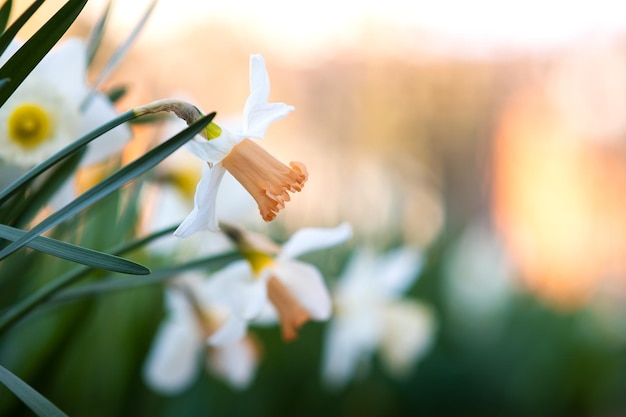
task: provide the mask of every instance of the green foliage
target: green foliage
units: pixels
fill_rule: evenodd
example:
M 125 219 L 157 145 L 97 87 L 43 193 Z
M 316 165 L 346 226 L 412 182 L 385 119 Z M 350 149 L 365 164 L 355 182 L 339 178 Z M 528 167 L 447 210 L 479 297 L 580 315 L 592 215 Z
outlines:
M 0 79 L 8 78 L 10 81 L 6 87 L 0 90 L 0 106 L 4 104 L 11 95 L 34 68 L 50 50 L 67 30 L 74 21 L 88 0 L 70 0 L 35 33 L 0 69 Z M 0 39 L 0 42 L 5 42 L 6 31 Z M 0 43 L 0 51 L 4 45 Z M 4 46 L 5 49 L 10 40 Z
M 0 34 L 4 32 L 7 26 L 11 11 L 12 5 L 12 0 L 7 0 L 0 8 Z

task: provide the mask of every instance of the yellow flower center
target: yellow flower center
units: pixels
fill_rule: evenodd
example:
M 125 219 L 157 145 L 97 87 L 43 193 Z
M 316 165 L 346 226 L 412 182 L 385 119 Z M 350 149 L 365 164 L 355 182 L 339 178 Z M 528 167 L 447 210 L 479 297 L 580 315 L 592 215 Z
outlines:
M 35 104 L 22 104 L 14 109 L 8 119 L 8 134 L 11 139 L 23 147 L 34 147 L 39 145 L 49 137 L 52 129 L 52 122 L 47 112 L 41 107 Z
M 260 251 L 256 250 L 242 250 L 241 252 L 243 257 L 247 260 L 251 267 L 255 276 L 259 276 L 263 269 L 270 266 L 275 262 L 274 258 Z

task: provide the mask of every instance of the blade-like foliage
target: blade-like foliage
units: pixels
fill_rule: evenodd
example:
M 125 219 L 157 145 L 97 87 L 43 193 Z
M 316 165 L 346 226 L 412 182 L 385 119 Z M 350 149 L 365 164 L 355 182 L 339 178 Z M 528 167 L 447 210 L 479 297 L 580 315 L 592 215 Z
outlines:
M 147 277 L 136 278 L 112 279 L 91 284 L 86 285 L 65 291 L 52 298 L 52 301 L 68 301 L 115 291 L 120 291 L 143 286 L 157 284 L 172 278 L 185 271 L 201 268 L 205 271 L 215 271 L 241 258 L 240 252 L 230 252 L 224 254 L 216 255 L 195 260 L 172 267 L 159 269 L 154 271 Z
M 0 9 L 0 33 L 4 32 L 7 26 L 9 18 L 11 13 L 12 5 L 12 0 L 7 0 Z
M 130 48 L 145 25 L 156 6 L 157 0 L 153 0 L 148 6 L 144 13 L 122 45 L 117 48 L 97 77 L 92 86 L 95 91 L 100 85 L 111 73 L 119 64 Z
M 81 159 L 87 148 L 83 148 L 72 155 L 54 168 L 41 184 L 35 190 L 31 190 L 24 198 L 18 200 L 13 209 L 15 213 L 9 224 L 16 227 L 21 228 L 28 224 L 45 205 L 49 202 L 52 197 L 72 174 L 74 173 L 79 164 Z
M 195 122 L 187 128 L 172 138 L 102 181 L 81 195 L 64 207 L 51 215 L 38 224 L 30 231 L 0 252 L 0 260 L 4 258 L 25 245 L 37 236 L 55 226 L 89 206 L 155 166 L 164 159 L 201 131 L 214 117 L 216 113 L 211 113 Z
M 91 272 L 91 269 L 83 266 L 78 266 L 43 286 L 27 297 L 19 302 L 0 316 L 0 335 L 32 311 L 39 305 L 45 302 L 63 289 L 85 277 Z M 120 256 L 136 249 L 140 248 L 165 235 L 173 233 L 177 226 L 172 226 L 139 239 L 122 243 L 114 248 L 106 251 L 112 254 Z
M 37 0 L 26 9 L 5 31 L 4 29 L 1 37 L 0 35 L 0 55 L 4 52 L 11 42 L 15 37 L 18 32 L 44 2 L 46 0 Z M 3 6 L 3 10 L 6 7 L 11 8 L 11 1 L 9 1 Z M 9 13 L 7 13 L 7 20 L 9 16 Z
M 94 58 L 103 38 L 104 30 L 107 21 L 110 14 L 112 0 L 109 0 L 103 13 L 98 20 L 90 33 L 87 43 L 87 66 L 89 67 L 93 61 Z
M 0 365 L 0 382 L 4 385 L 26 404 L 35 414 L 41 417 L 57 417 L 68 416 L 47 399 L 22 380 L 5 368 Z
M 94 268 L 108 270 L 127 274 L 144 275 L 151 273 L 149 269 L 135 262 L 116 256 L 68 243 L 45 237 L 40 236 L 27 244 L 28 247 L 64 259 L 89 266 Z M 25 235 L 26 231 L 5 225 L 0 225 L 0 239 L 14 241 Z
M 88 0 L 68 0 L 68 2 L 38 30 L 0 69 L 0 79 L 6 78 L 10 78 L 10 83 L 0 91 L 0 106 L 2 106 L 10 96 L 63 35 L 74 21 Z

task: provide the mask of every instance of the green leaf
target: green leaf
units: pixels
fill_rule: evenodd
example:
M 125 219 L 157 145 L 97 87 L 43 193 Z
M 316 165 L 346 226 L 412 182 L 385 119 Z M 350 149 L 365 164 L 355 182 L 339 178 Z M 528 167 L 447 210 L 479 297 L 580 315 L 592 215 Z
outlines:
M 126 39 L 123 44 L 118 47 L 98 75 L 92 85 L 92 91 L 86 98 L 80 107 L 85 108 L 94 95 L 96 90 L 114 70 L 118 66 L 147 22 L 156 5 L 157 0 L 153 0 L 149 5 L 144 13 L 130 34 Z
M 38 289 L 16 304 L 0 316 L 0 335 L 38 306 L 46 301 L 63 289 L 87 276 L 92 270 L 83 266 L 78 266 L 59 277 L 47 283 L 42 287 Z M 144 246 L 154 240 L 171 233 L 177 228 L 174 226 L 169 228 L 158 231 L 146 237 L 123 243 L 107 251 L 114 255 L 120 255 L 127 253 Z
M 20 228 L 28 224 L 35 216 L 49 201 L 64 183 L 75 171 L 79 164 L 82 157 L 86 151 L 86 148 L 82 148 L 57 166 L 34 191 L 29 193 L 28 197 L 21 199 L 14 209 L 17 214 L 10 224 L 16 227 Z
M 87 43 L 87 66 L 89 67 L 93 61 L 94 58 L 103 38 L 104 30 L 107 21 L 110 14 L 112 0 L 109 0 L 103 13 L 98 20 L 90 33 Z
M 241 258 L 240 252 L 230 252 L 228 253 L 202 258 L 169 268 L 164 268 L 154 271 L 147 277 L 136 278 L 112 279 L 91 284 L 86 285 L 65 291 L 53 297 L 51 301 L 58 302 L 65 302 L 109 292 L 126 290 L 128 289 L 161 283 L 176 276 L 182 272 L 189 270 L 201 268 L 208 273 L 219 269 Z
M 106 95 L 111 102 L 114 103 L 121 99 L 121 98 L 125 96 L 128 91 L 128 89 L 124 86 L 117 86 L 110 89 L 106 92 Z
M 94 268 L 135 275 L 146 275 L 150 273 L 149 269 L 139 264 L 129 260 L 105 253 L 46 237 L 39 236 L 27 244 L 28 247 L 63 259 L 89 266 Z M 14 241 L 25 235 L 28 232 L 6 225 L 0 225 L 0 238 L 7 240 Z
M 34 167 L 28 171 L 0 192 L 0 204 L 2 204 L 9 198 L 24 188 L 27 184 L 60 161 L 67 157 L 96 138 L 114 128 L 137 117 L 132 110 L 124 113 L 112 120 L 97 128 L 76 140 L 71 143 Z
M 0 69 L 0 79 L 5 78 L 10 78 L 11 82 L 4 88 L 0 92 L 0 106 L 2 106 L 11 95 L 34 68 L 44 57 L 67 30 L 74 21 L 88 0 L 67 0 L 69 1 L 37 31 Z
M 37 0 L 25 11 L 20 15 L 10 27 L 3 32 L 2 36 L 0 36 L 0 55 L 4 52 L 19 31 L 24 25 L 44 2 L 46 0 Z M 7 6 L 6 3 L 3 8 Z
M 85 192 L 70 203 L 45 219 L 22 237 L 15 241 L 0 252 L 0 260 L 6 257 L 28 243 L 37 236 L 55 226 L 89 206 L 155 166 L 202 130 L 214 118 L 215 112 L 201 118 L 172 138 L 121 169 L 109 177 Z
M 68 416 L 47 399 L 18 377 L 5 368 L 0 365 L 0 382 L 6 386 L 11 391 L 36 414 L 41 417 L 55 417 Z
M 0 33 L 4 32 L 7 26 L 9 18 L 11 13 L 12 5 L 12 0 L 7 0 L 0 9 Z

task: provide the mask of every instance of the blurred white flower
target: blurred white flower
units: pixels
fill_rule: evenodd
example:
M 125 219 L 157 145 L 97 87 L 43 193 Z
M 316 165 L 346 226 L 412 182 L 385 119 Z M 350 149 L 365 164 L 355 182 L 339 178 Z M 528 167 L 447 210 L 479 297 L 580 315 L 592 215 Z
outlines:
M 280 321 L 282 334 L 284 340 L 294 340 L 297 336 L 297 330 L 310 319 L 327 320 L 330 316 L 332 308 L 329 294 L 320 271 L 312 265 L 296 260 L 296 257 L 309 252 L 335 246 L 348 240 L 352 233 L 350 225 L 344 223 L 335 228 L 304 228 L 295 233 L 281 248 L 261 235 L 245 232 L 230 226 L 222 225 L 222 229 L 229 235 L 238 246 L 245 260 L 235 262 L 214 275 L 213 279 L 222 287 L 221 292 L 230 296 L 235 309 L 244 320 L 253 320 L 272 305 Z
M 514 269 L 504 247 L 493 230 L 481 223 L 476 223 L 469 226 L 452 246 L 444 270 L 444 287 L 447 305 L 452 319 L 457 325 L 457 333 L 466 336 L 466 343 L 480 343 L 498 336 L 498 332 L 505 323 L 505 312 L 514 293 Z
M 422 303 L 402 297 L 405 291 L 414 283 L 421 269 L 422 261 L 420 254 L 416 249 L 404 247 L 378 257 L 371 251 L 361 249 L 354 253 L 333 294 L 335 314 L 327 330 L 322 372 L 325 381 L 328 385 L 337 387 L 345 384 L 359 372 L 366 371 L 373 354 L 378 350 L 383 364 L 389 372 L 396 376 L 401 376 L 411 370 L 413 364 L 426 354 L 431 345 L 435 328 L 435 321 L 432 311 Z
M 206 355 L 206 368 L 228 382 L 234 387 L 241 388 L 248 386 L 255 372 L 258 359 L 257 351 L 249 338 L 245 338 L 246 324 L 232 313 L 228 304 L 215 290 L 210 279 L 203 279 L 199 274 L 185 274 L 175 280 L 172 287 L 165 291 L 168 315 L 158 332 L 144 367 L 144 379 L 151 388 L 165 394 L 175 394 L 184 390 L 194 381 L 198 371 L 198 362 L 202 354 Z
M 87 83 L 86 75 L 87 65 L 86 45 L 82 39 L 70 37 L 52 50 L 35 68 L 0 109 L 0 159 L 7 164 L 27 168 L 35 165 L 86 133 L 116 117 L 117 113 L 110 101 L 103 94 L 93 93 Z M 83 165 L 95 163 L 121 150 L 131 136 L 128 126 L 122 125 L 106 133 L 88 145 L 88 149 L 82 160 Z M 22 45 L 14 40 L 0 57 L 0 65 L 4 64 Z M 89 95 L 90 97 L 85 108 L 81 107 Z
M 269 93 L 269 79 L 262 55 L 252 55 L 250 59 L 250 93 L 244 108 L 242 129 L 232 132 L 213 123 L 208 126 L 204 133 L 206 137 L 197 136 L 187 143 L 187 148 L 198 157 L 207 162 L 197 187 L 194 202 L 194 208 L 174 234 L 179 237 L 187 237 L 201 230 L 217 231 L 218 227 L 215 212 L 216 196 L 219 185 L 226 170 L 230 172 L 245 188 L 257 202 L 262 218 L 266 221 L 271 221 L 290 198 L 287 191 L 296 192 L 301 190 L 308 176 L 305 166 L 298 162 L 292 162 L 288 168 L 249 138 L 262 139 L 270 124 L 285 117 L 294 108 L 283 103 L 268 103 Z

